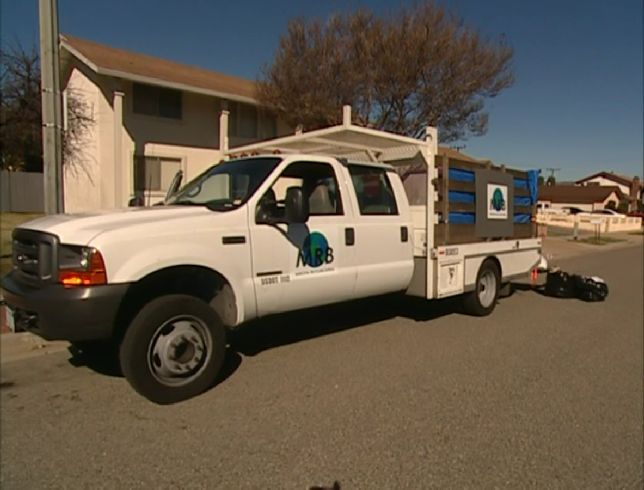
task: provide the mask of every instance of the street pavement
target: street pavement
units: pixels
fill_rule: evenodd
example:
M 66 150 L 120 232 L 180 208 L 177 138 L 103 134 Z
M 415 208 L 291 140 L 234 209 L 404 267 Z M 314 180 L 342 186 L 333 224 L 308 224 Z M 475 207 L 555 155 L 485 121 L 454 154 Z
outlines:
M 170 407 L 151 404 L 131 390 L 108 356 L 88 359 L 58 347 L 40 356 L 3 360 L 0 376 L 0 488 L 307 488 L 339 481 L 341 488 L 642 488 L 643 312 L 643 248 L 640 244 L 598 249 L 580 256 L 559 255 L 556 262 L 566 270 L 605 277 L 611 290 L 604 303 L 549 298 L 523 287 L 502 301 L 490 317 L 474 318 L 459 314 L 455 300 L 430 303 L 376 299 L 281 316 L 250 324 L 234 336 L 223 379 L 204 395 Z

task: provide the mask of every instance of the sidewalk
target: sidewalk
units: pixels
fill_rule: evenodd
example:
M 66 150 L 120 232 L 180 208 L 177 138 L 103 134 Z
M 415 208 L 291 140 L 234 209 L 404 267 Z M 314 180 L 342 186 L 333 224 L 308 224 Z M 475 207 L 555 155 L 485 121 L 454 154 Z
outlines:
M 63 341 L 46 341 L 35 335 L 25 332 L 11 333 L 0 336 L 0 363 L 3 364 L 9 362 L 65 351 L 68 347 L 70 343 Z
M 592 253 L 602 252 L 623 249 L 621 248 L 642 244 L 644 236 L 625 233 L 612 233 L 606 236 L 621 241 L 599 245 L 577 241 L 573 240 L 572 236 L 548 236 L 543 239 L 543 254 L 550 261 Z M 579 238 L 584 238 L 589 235 L 585 235 Z

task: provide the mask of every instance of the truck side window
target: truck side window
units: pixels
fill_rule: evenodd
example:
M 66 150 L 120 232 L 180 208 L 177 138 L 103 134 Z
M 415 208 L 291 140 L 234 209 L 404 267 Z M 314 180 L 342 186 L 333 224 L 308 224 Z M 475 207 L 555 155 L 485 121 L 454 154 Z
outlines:
M 305 195 L 309 200 L 310 216 L 326 216 L 343 215 L 342 202 L 334 170 L 331 165 L 319 162 L 296 162 L 287 167 L 262 199 L 262 201 L 273 203 L 271 215 L 278 220 L 284 217 L 284 202 L 286 191 L 289 187 L 301 187 Z
M 355 165 L 349 165 L 349 170 L 358 201 L 361 215 L 397 215 L 398 213 L 395 197 L 388 177 L 384 169 L 372 167 Z

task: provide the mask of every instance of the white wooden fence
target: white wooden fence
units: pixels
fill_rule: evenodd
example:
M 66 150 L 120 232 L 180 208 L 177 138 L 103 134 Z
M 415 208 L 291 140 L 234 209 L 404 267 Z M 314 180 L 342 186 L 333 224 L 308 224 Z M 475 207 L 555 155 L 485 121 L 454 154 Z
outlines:
M 576 222 L 579 230 L 595 231 L 598 225 L 601 233 L 636 231 L 642 228 L 642 219 L 635 217 L 626 217 L 603 215 L 600 214 L 590 215 L 579 214 L 575 215 L 547 212 L 549 213 L 537 213 L 537 223 L 544 225 L 555 226 L 565 228 L 574 228 Z

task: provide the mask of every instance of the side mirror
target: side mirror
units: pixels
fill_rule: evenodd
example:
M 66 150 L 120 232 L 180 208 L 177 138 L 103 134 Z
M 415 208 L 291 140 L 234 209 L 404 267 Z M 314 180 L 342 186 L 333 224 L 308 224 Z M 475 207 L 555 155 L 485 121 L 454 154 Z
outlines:
M 302 188 L 298 187 L 289 187 L 287 190 L 285 200 L 285 215 L 287 223 L 297 223 L 302 224 L 307 222 L 309 218 L 309 207 L 308 200 L 305 200 Z
M 179 190 L 183 179 L 183 171 L 179 170 L 175 175 L 169 187 L 165 197 L 164 201 L 166 201 Z
M 255 216 L 256 224 L 272 224 L 275 220 L 275 216 L 276 204 L 275 195 L 271 188 L 260 199 L 257 205 Z

